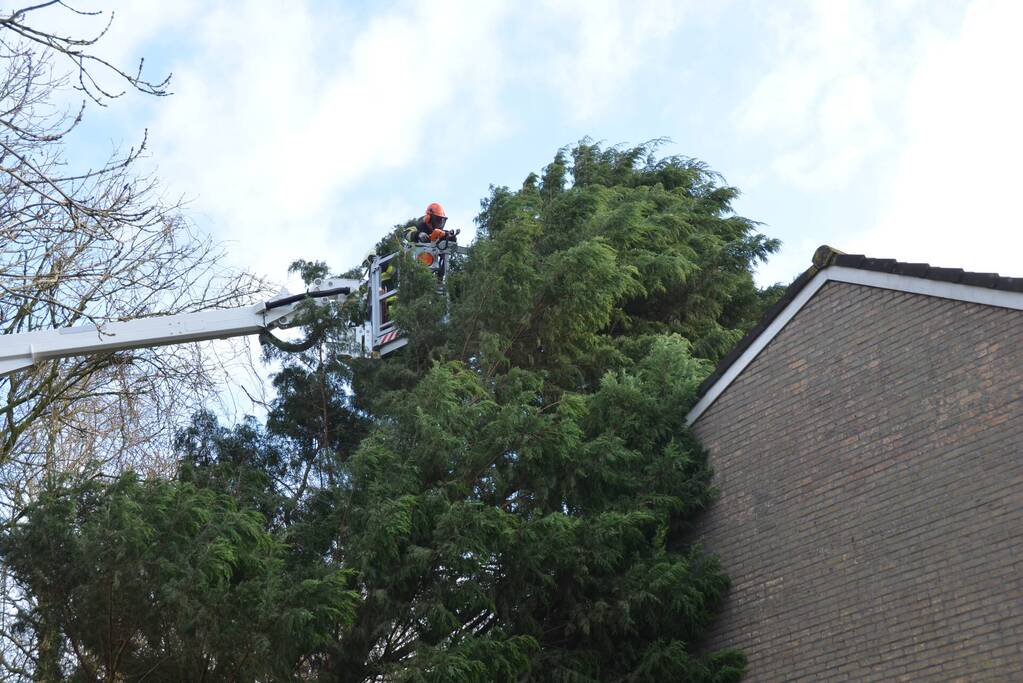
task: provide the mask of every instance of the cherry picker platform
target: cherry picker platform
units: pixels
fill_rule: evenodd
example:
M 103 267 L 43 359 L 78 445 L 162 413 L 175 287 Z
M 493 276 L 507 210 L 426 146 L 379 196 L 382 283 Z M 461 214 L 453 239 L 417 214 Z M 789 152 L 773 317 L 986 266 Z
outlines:
M 408 340 L 400 336 L 390 312 L 397 298 L 397 283 L 398 259 L 403 252 L 408 252 L 412 259 L 425 266 L 437 275 L 440 286 L 444 283 L 451 258 L 455 253 L 466 253 L 457 243 L 458 230 L 441 231 L 441 236 L 428 242 L 403 244 L 403 251 L 381 256 L 372 255 L 369 260 L 367 281 L 370 315 L 370 331 L 369 336 L 372 340 L 372 352 L 383 356 L 406 345 Z

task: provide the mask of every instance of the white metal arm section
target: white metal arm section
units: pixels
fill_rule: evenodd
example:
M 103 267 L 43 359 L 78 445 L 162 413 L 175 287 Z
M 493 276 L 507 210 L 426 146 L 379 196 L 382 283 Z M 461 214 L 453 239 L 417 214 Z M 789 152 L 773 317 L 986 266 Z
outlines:
M 214 310 L 138 319 L 121 322 L 107 322 L 98 327 L 91 325 L 0 336 L 0 377 L 45 360 L 110 351 L 175 344 L 256 334 L 283 323 L 301 301 L 308 298 L 345 297 L 357 291 L 361 281 L 338 278 L 330 278 L 318 283 L 305 294 L 279 297 L 265 303 L 232 309 Z

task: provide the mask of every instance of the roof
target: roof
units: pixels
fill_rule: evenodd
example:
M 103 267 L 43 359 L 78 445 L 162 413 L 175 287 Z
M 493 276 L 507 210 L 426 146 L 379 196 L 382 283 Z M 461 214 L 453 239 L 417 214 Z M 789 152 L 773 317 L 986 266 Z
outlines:
M 689 424 L 693 423 L 738 374 L 767 344 L 823 284 L 829 281 L 840 281 L 1023 310 L 1023 278 L 1006 277 L 993 273 L 972 272 L 957 268 L 942 268 L 923 263 L 910 263 L 843 253 L 827 245 L 823 245 L 815 251 L 810 268 L 797 277 L 780 298 L 718 364 L 713 373 L 703 381 L 698 389 L 699 401 L 687 417 Z

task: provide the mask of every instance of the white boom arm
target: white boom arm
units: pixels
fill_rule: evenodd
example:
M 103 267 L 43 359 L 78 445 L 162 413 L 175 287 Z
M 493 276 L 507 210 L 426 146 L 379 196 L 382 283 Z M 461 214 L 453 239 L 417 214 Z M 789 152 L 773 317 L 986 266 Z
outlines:
M 285 296 L 260 304 L 232 309 L 212 310 L 115 322 L 104 323 L 99 327 L 91 325 L 0 336 L 0 377 L 44 360 L 102 352 L 225 338 L 259 333 L 285 321 L 301 300 L 312 297 L 344 296 L 356 291 L 361 281 L 338 278 L 331 278 L 318 283 L 303 295 Z

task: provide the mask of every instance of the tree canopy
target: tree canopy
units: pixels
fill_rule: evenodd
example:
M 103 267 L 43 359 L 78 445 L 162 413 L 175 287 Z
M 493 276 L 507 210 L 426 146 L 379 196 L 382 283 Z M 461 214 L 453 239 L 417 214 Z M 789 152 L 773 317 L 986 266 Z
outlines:
M 751 270 L 778 246 L 731 209 L 737 192 L 697 160 L 656 157 L 654 144 L 622 149 L 585 142 L 559 152 L 541 174 L 531 174 L 519 189 L 494 188 L 482 203 L 475 243 L 451 268 L 445 288 L 411 260 L 402 261 L 396 318 L 410 344 L 384 359 L 351 359 L 342 352 L 349 309 L 315 313 L 323 341 L 300 354 L 281 354 L 274 401 L 265 420 L 224 427 L 210 414 L 199 414 L 177 440 L 181 465 L 175 481 L 120 479 L 110 485 L 57 483 L 2 541 L 10 570 L 34 601 L 21 626 L 37 633 L 38 666 L 86 677 L 131 678 L 144 668 L 153 679 L 376 681 L 735 681 L 746 665 L 741 652 L 705 652 L 700 645 L 729 583 L 722 566 L 695 543 L 693 524 L 714 498 L 710 467 L 684 423 L 700 380 L 776 296 L 755 286 Z M 326 265 L 296 264 L 309 278 L 326 272 Z

